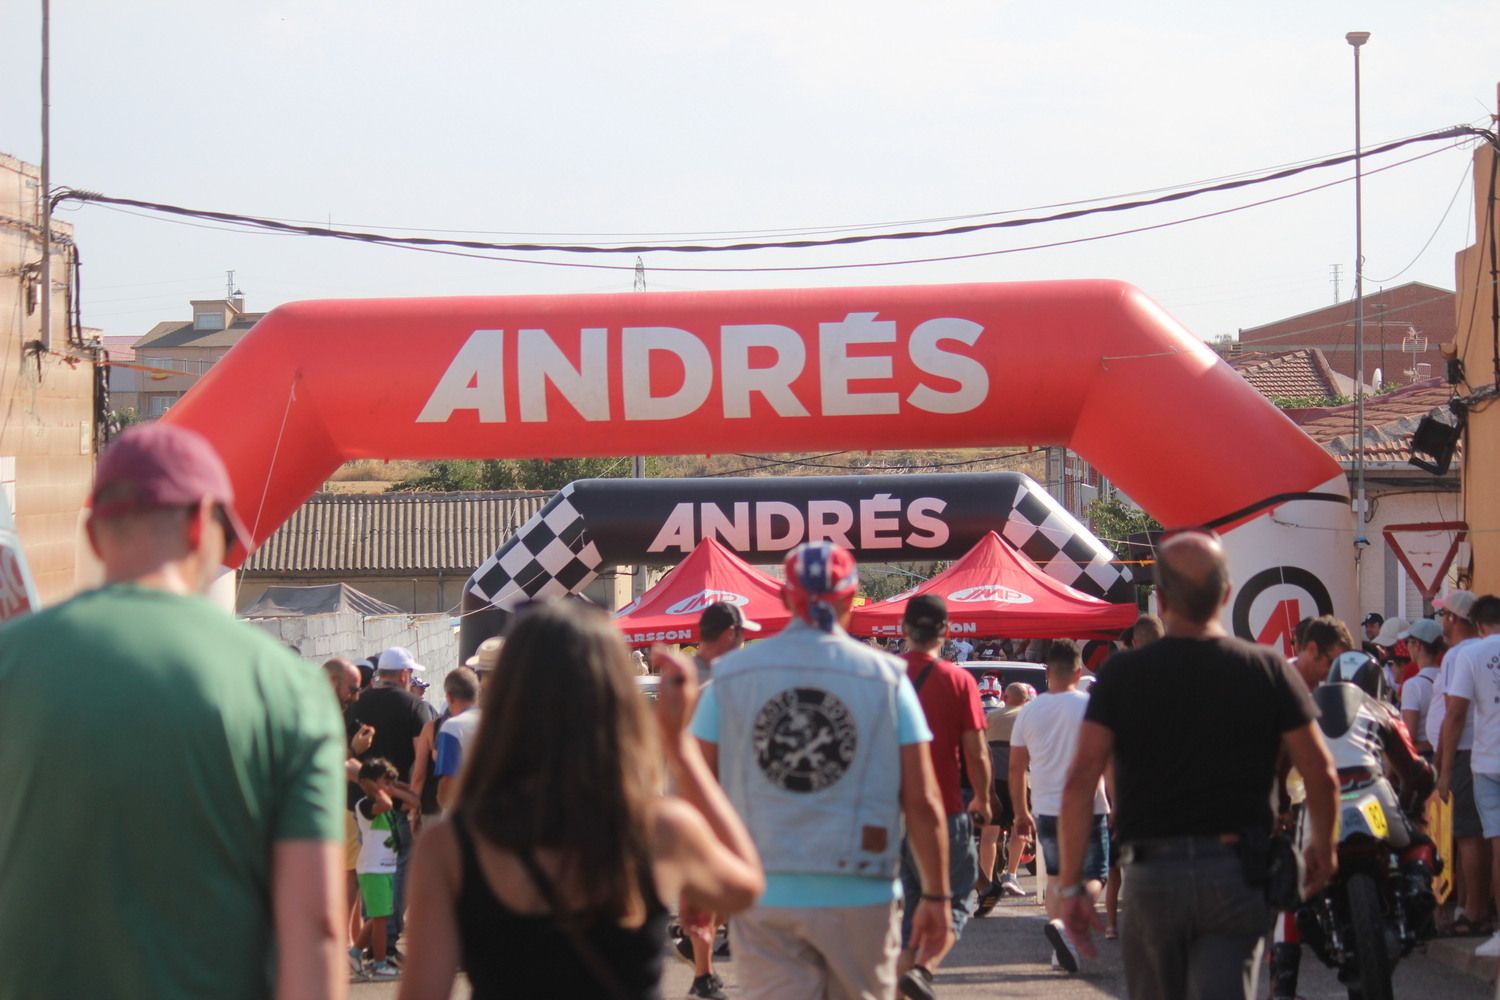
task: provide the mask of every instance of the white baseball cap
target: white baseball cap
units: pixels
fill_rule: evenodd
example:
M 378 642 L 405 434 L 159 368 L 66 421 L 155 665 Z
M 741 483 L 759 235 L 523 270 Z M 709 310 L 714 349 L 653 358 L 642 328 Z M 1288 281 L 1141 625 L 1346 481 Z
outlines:
M 1465 621 L 1469 621 L 1473 606 L 1477 598 L 1470 590 L 1459 589 L 1451 591 L 1446 595 L 1434 601 L 1435 607 Z
M 377 669 L 382 672 L 395 672 L 408 669 L 418 673 L 425 672 L 425 667 L 418 663 L 412 653 L 406 648 L 397 646 L 388 648 L 381 653 L 378 660 Z

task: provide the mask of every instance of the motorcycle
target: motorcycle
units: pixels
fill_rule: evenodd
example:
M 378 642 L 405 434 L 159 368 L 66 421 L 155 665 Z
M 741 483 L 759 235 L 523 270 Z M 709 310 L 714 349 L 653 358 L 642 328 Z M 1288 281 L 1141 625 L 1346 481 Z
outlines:
M 1397 962 L 1422 942 L 1434 936 L 1436 900 L 1430 884 L 1442 866 L 1430 841 L 1420 838 L 1398 850 L 1391 840 L 1390 817 L 1401 815 L 1390 786 L 1381 775 L 1359 770 L 1340 773 L 1340 802 L 1337 836 L 1338 875 L 1322 892 L 1304 902 L 1296 911 L 1296 923 L 1303 942 L 1328 966 L 1335 969 L 1351 1000 L 1391 1000 L 1391 977 Z

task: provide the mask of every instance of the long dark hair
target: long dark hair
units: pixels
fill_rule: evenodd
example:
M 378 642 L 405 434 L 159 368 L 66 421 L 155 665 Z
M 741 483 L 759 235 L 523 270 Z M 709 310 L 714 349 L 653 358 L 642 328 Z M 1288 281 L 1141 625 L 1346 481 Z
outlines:
M 646 817 L 648 804 L 661 788 L 660 757 L 655 729 L 636 683 L 624 637 L 603 612 L 579 602 L 556 601 L 530 606 L 515 619 L 483 697 L 481 723 L 466 756 L 459 809 L 481 837 L 507 850 L 522 852 L 544 847 L 559 850 L 565 858 L 561 884 L 588 890 L 582 916 L 616 919 L 628 916 L 641 900 L 639 886 L 648 852 Z

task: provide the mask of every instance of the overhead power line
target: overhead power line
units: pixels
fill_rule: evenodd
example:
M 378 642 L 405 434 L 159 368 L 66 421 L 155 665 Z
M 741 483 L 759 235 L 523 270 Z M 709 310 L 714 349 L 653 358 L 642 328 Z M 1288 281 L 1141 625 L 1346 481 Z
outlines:
M 269 218 L 165 204 L 69 188 L 60 189 L 52 198 L 54 206 L 69 201 L 121 206 L 275 232 L 422 249 L 446 248 L 514 253 L 620 254 L 669 253 L 713 253 L 848 246 L 874 242 L 930 239 L 1057 222 L 1101 214 L 1133 210 L 1276 181 L 1311 171 L 1353 162 L 1354 154 L 1344 154 L 1255 176 L 1230 180 L 1153 197 L 1073 209 L 1039 216 L 994 220 L 935 229 L 850 234 L 817 239 L 767 240 L 728 243 L 648 244 L 605 246 L 573 243 L 509 243 L 395 235 L 285 222 Z M 1377 156 L 1414 143 L 1479 137 L 1498 145 L 1494 132 L 1463 125 L 1393 141 L 1364 151 L 1363 157 Z

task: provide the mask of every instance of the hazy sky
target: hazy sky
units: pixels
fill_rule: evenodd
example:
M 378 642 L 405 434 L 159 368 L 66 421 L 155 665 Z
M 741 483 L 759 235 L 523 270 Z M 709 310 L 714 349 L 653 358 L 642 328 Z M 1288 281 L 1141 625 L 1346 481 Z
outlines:
M 1341 153 L 1353 148 L 1353 59 L 1345 31 L 1373 32 L 1362 56 L 1365 146 L 1458 123 L 1485 124 L 1500 80 L 1500 15 L 1493 0 L 1041 3 L 998 2 L 534 2 L 59 0 L 53 4 L 53 183 L 153 201 L 337 225 L 539 236 L 554 242 L 932 220 L 1125 195 Z M 1343 266 L 1342 296 L 1353 294 L 1353 184 L 1211 219 L 1058 248 L 898 267 L 781 273 L 671 273 L 660 268 L 806 266 L 976 253 L 1075 239 L 1216 211 L 1351 176 L 1349 167 L 1155 209 L 968 236 L 848 248 L 646 258 L 648 288 L 662 290 L 1115 277 L 1136 283 L 1205 339 L 1333 302 L 1330 264 Z M 312 239 L 222 232 L 98 207 L 68 208 L 84 260 L 84 322 L 111 335 L 141 334 L 159 319 L 190 319 L 187 299 L 222 295 L 228 268 L 255 310 L 306 297 L 628 291 L 634 257 L 586 258 L 620 271 L 481 261 Z M 1453 288 L 1453 254 L 1473 240 L 1470 152 L 1429 142 L 1366 162 L 1370 170 L 1425 152 L 1436 155 L 1368 177 L 1365 187 L 1366 279 L 1418 280 Z M 0 151 L 38 161 L 40 0 L 1 4 Z

